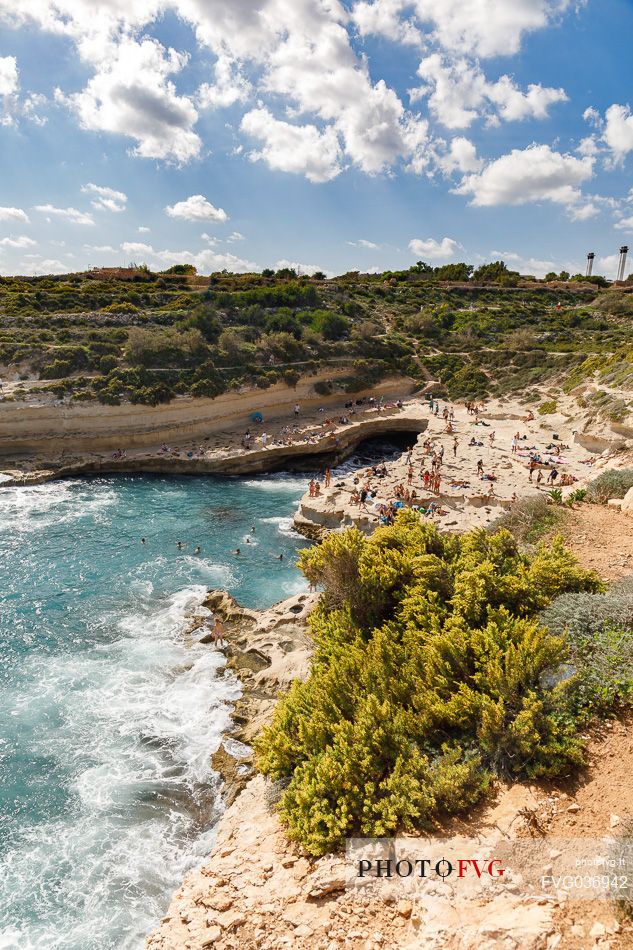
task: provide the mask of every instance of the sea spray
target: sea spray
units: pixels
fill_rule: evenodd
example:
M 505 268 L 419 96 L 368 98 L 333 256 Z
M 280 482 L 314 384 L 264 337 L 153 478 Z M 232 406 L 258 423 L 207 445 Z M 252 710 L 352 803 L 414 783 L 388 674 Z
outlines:
M 298 480 L 290 491 L 283 476 L 276 476 L 271 489 L 268 479 L 175 479 L 132 477 L 57 482 L 31 489 L 0 488 L 0 629 L 3 671 L 0 675 L 0 835 L 0 947 L 78 950 L 134 950 L 164 912 L 170 896 L 188 869 L 201 862 L 212 846 L 214 824 L 221 811 L 220 787 L 209 761 L 230 721 L 231 704 L 239 694 L 239 683 L 225 668 L 222 652 L 198 644 L 186 632 L 209 587 L 226 587 L 248 606 L 265 606 L 307 586 L 295 567 L 297 551 L 307 543 L 287 527 L 304 485 Z M 258 544 L 244 545 L 246 535 Z

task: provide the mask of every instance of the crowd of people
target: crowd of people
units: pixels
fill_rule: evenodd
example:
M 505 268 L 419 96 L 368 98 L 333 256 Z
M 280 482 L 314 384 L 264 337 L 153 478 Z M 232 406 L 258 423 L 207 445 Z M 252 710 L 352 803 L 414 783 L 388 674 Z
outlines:
M 571 485 L 578 480 L 571 472 L 560 472 L 561 466 L 568 464 L 564 454 L 571 449 L 555 434 L 541 451 L 529 441 L 534 437 L 516 430 L 508 445 L 498 443 L 496 430 L 484 417 L 486 409 L 484 404 L 472 402 L 464 403 L 467 419 L 458 420 L 453 406 L 430 395 L 427 405 L 434 418 L 444 421 L 445 426 L 439 433 L 425 438 L 409 449 L 394 467 L 388 467 L 385 461 L 379 462 L 354 475 L 350 484 L 337 483 L 336 487 L 349 487 L 351 504 L 361 511 L 376 515 L 381 524 L 391 523 L 402 507 L 410 507 L 431 518 L 445 516 L 459 499 L 455 492 L 472 494 L 474 487 L 468 477 L 447 475 L 445 455 L 451 459 L 447 470 L 464 467 L 457 464 L 465 424 L 491 429 L 487 436 L 474 434 L 464 444 L 467 448 L 465 462 L 474 466 L 473 477 L 482 484 L 478 495 L 484 500 L 496 498 L 500 475 L 496 469 L 509 452 L 510 457 L 525 466 L 528 482 L 544 489 Z M 309 497 L 319 497 L 330 488 L 332 474 L 328 471 L 323 481 L 312 479 L 309 486 Z M 484 449 L 487 443 L 487 463 L 481 458 L 468 462 L 469 449 Z M 517 500 L 516 491 L 512 490 L 498 500 L 510 504 Z M 535 418 L 530 410 L 523 420 L 526 424 Z M 592 464 L 595 459 L 587 459 L 585 464 Z

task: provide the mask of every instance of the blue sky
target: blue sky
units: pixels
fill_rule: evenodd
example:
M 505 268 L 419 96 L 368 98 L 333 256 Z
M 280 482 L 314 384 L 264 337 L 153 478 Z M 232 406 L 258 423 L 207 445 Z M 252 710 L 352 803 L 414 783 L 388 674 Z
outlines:
M 597 271 L 614 278 L 620 244 L 633 242 L 633 67 L 629 49 L 633 30 L 633 2 L 617 0 L 230 0 L 0 0 L 0 274 L 39 274 L 136 261 L 161 269 L 177 262 L 193 262 L 203 274 L 224 268 L 242 271 L 287 263 L 331 273 L 406 267 L 420 258 L 434 264 L 504 258 L 511 267 L 540 276 L 549 270 L 583 270 L 587 251 L 597 252 Z

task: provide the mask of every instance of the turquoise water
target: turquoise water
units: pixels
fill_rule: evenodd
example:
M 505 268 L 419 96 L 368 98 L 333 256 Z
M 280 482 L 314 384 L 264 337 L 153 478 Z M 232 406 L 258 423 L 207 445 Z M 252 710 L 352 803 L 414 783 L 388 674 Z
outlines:
M 240 694 L 235 678 L 223 670 L 223 656 L 212 648 L 189 644 L 181 635 L 208 587 L 226 587 L 246 606 L 263 607 L 307 587 L 294 565 L 297 550 L 306 543 L 291 530 L 291 519 L 307 478 L 280 475 L 249 479 L 120 477 L 64 481 L 27 489 L 0 489 L 0 947 L 90 950 L 141 948 L 144 935 L 159 919 L 186 871 L 204 858 L 212 845 L 213 823 L 221 808 L 218 784 L 208 762 L 230 719 L 230 702 Z M 252 544 L 245 543 L 253 526 Z

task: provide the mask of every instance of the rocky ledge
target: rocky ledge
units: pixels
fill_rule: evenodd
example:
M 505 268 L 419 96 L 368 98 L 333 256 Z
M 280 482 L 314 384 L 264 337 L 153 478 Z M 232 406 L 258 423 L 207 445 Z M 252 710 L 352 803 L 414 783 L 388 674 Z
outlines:
M 253 774 L 253 754 L 250 744 L 271 715 L 280 692 L 288 688 L 293 680 L 307 678 L 313 644 L 307 632 L 307 618 L 319 595 L 300 593 L 261 612 L 242 607 L 233 597 L 223 590 L 211 590 L 203 605 L 222 621 L 227 645 L 224 649 L 227 660 L 227 668 L 234 671 L 242 682 L 243 691 L 233 710 L 233 726 L 212 758 L 213 767 L 223 777 L 225 785 L 223 797 L 227 805 L 233 801 Z M 203 617 L 194 618 L 190 636 L 199 642 L 211 644 L 212 636 Z

